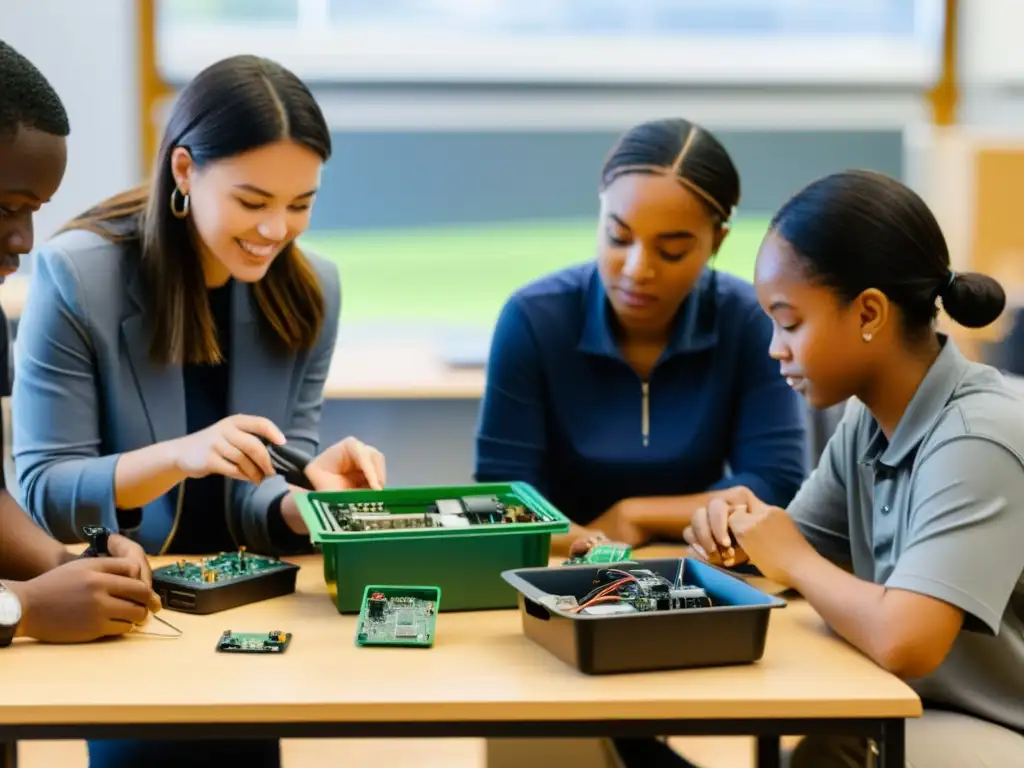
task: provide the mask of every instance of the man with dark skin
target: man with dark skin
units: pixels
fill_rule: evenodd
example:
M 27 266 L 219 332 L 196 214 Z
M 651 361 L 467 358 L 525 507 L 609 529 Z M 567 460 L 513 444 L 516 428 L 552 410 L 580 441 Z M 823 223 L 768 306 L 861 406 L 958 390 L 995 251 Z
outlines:
M 8 491 L 0 471 L 0 646 L 8 644 L 15 635 L 52 643 L 77 643 L 125 633 L 146 621 L 150 611 L 160 610 L 160 600 L 151 589 L 151 571 L 141 546 L 116 532 L 109 535 L 107 546 L 109 557 L 82 558 L 73 554 L 34 523 Z M 21 256 L 33 248 L 33 215 L 56 193 L 66 169 L 66 137 L 70 132 L 66 112 L 58 96 L 36 67 L 0 39 L 0 283 L 18 268 Z M 10 343 L 7 319 L 0 309 L 0 397 L 10 395 Z

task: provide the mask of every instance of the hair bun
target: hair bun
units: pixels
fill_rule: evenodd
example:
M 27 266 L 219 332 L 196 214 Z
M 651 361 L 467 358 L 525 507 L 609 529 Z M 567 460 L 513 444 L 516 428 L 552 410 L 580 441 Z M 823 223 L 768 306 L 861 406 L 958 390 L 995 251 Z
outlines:
M 941 289 L 940 296 L 943 308 L 948 316 L 960 325 L 970 328 L 982 328 L 996 321 L 1005 309 L 1007 300 L 1005 292 L 1001 285 L 994 278 L 976 272 L 951 273 L 949 282 Z

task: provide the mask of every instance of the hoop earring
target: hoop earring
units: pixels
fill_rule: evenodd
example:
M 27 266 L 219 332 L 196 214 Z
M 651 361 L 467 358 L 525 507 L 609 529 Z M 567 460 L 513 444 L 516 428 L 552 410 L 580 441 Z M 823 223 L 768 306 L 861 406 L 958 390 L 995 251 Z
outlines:
M 862 336 L 864 342 L 867 343 L 871 341 L 873 337 L 873 334 L 869 333 L 863 333 Z
M 190 203 L 190 196 L 181 192 L 176 185 L 171 194 L 170 201 L 170 209 L 175 218 L 184 219 L 188 216 Z M 179 206 L 177 199 L 180 195 L 181 201 Z

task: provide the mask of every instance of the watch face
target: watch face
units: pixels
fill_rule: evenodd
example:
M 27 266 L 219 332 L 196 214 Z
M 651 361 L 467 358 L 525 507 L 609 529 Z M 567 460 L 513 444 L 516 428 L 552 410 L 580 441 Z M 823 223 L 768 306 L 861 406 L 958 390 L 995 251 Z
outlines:
M 13 593 L 6 589 L 0 590 L 0 627 L 11 627 L 15 626 L 20 622 L 21 616 L 21 605 L 19 600 Z

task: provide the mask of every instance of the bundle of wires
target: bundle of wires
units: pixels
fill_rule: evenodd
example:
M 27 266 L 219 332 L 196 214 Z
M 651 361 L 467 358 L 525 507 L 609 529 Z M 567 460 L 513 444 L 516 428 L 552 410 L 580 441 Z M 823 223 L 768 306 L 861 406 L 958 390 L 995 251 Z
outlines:
M 628 597 L 635 597 L 638 590 L 634 589 L 624 593 L 623 588 L 637 583 L 636 577 L 629 572 L 617 569 L 610 568 L 599 572 L 599 576 L 603 574 L 610 574 L 615 576 L 613 581 L 598 586 L 582 598 L 573 612 L 578 613 L 588 607 L 602 603 L 619 602 Z
M 672 590 L 687 590 L 682 586 L 683 576 L 683 563 L 681 559 L 674 584 L 647 570 L 642 570 L 631 572 L 616 568 L 608 568 L 598 571 L 597 580 L 602 583 L 582 598 L 571 612 L 578 613 L 589 607 L 605 603 L 631 603 L 634 608 L 638 607 L 634 601 L 645 599 L 652 601 L 651 606 L 665 600 L 665 608 L 681 608 L 686 606 L 690 598 L 683 595 L 673 595 Z M 653 581 L 656 585 L 660 581 L 665 587 L 665 592 L 656 595 L 651 592 L 650 585 Z M 699 594 L 710 606 L 711 602 L 701 588 Z

